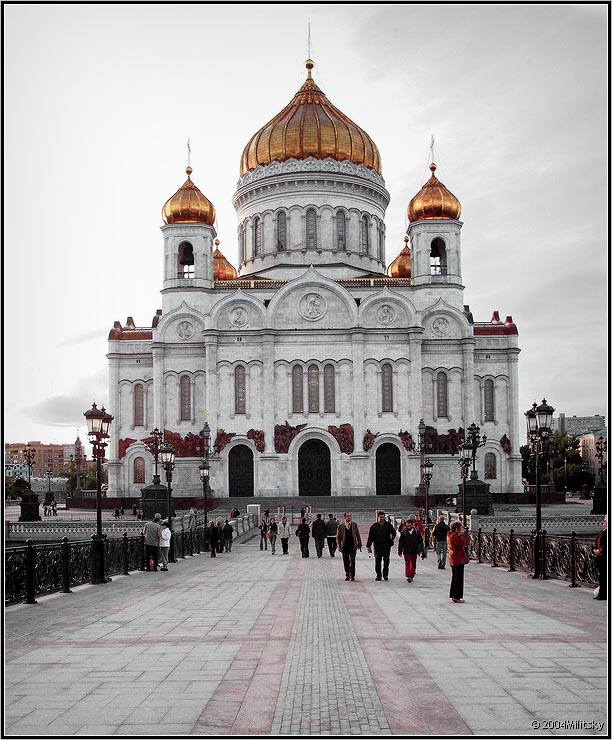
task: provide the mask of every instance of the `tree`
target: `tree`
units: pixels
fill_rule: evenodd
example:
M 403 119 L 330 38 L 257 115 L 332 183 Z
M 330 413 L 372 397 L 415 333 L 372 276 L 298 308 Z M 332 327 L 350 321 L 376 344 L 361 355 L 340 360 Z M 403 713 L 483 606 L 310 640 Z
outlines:
M 568 491 L 579 491 L 585 483 L 591 490 L 593 483 L 593 475 L 583 469 L 580 448 L 580 441 L 578 437 L 556 431 L 550 441 L 550 448 L 554 471 L 555 490 L 564 491 L 566 486 Z M 530 485 L 535 485 L 535 457 L 531 456 L 529 445 L 524 445 L 519 448 L 522 456 L 522 469 L 523 477 Z M 546 484 L 549 480 L 548 459 L 540 455 L 540 481 Z

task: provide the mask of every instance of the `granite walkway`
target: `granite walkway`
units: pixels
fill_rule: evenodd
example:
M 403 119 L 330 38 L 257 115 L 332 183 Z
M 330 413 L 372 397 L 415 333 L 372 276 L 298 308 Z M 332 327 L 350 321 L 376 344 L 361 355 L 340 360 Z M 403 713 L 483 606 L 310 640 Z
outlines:
M 83 586 L 70 593 L 40 597 L 38 605 L 17 605 L 5 608 L 4 735 L 10 737 L 86 735 L 173 736 L 202 735 L 514 735 L 607 735 L 607 603 L 593 600 L 590 588 L 571 589 L 564 581 L 532 581 L 528 576 L 473 563 L 466 567 L 466 604 L 452 604 L 447 597 L 451 571 L 436 569 L 435 556 L 419 562 L 415 582 L 407 584 L 401 559 L 393 555 L 389 582 L 374 582 L 373 562 L 365 551 L 357 557 L 357 581 L 345 582 L 341 557 L 301 558 L 296 537 L 287 556 L 259 550 L 258 539 L 246 536 L 234 544 L 233 552 L 211 559 L 206 553 L 179 561 L 166 573 L 134 573 L 100 586 Z

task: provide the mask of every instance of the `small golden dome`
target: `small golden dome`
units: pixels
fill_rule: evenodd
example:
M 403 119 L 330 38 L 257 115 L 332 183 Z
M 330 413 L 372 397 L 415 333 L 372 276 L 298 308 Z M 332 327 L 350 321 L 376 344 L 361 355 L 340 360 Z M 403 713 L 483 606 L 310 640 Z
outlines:
M 356 164 L 363 164 L 381 174 L 381 164 L 379 151 L 369 135 L 346 116 L 330 102 L 313 80 L 311 72 L 314 64 L 309 58 L 306 62 L 308 73 L 306 81 L 288 105 L 252 137 L 242 153 L 240 176 L 261 165 L 266 165 L 274 161 L 282 162 L 291 158 L 300 159 L 311 157 L 322 159 L 329 157 L 339 161 L 348 160 Z
M 213 255 L 213 277 L 214 281 L 224 281 L 237 279 L 237 271 L 229 262 L 220 251 L 218 248 L 220 241 L 216 238 L 215 243 L 216 248 Z
M 179 189 L 165 204 L 162 210 L 162 217 L 165 224 L 186 223 L 203 223 L 210 226 L 214 224 L 216 213 L 213 205 L 192 182 L 190 176 L 193 168 L 187 166 L 186 171 L 188 179 Z
M 458 219 L 461 213 L 461 205 L 459 201 L 435 176 L 436 165 L 432 163 L 430 167 L 432 174 L 430 178 L 420 191 L 409 203 L 407 213 L 410 223 L 422 220 L 445 219 Z
M 410 249 L 408 245 L 408 237 L 404 238 L 405 246 L 399 254 L 387 269 L 387 275 L 392 278 L 411 278 L 411 256 Z

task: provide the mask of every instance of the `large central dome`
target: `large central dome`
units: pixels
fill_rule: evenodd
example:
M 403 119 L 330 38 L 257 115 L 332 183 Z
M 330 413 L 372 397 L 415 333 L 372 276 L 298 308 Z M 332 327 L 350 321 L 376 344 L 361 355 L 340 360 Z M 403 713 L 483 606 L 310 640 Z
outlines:
M 250 139 L 242 154 L 240 175 L 272 162 L 282 162 L 292 158 L 301 160 L 311 157 L 318 159 L 332 158 L 340 161 L 345 160 L 368 167 L 381 174 L 380 154 L 377 147 L 368 134 L 333 105 L 312 79 L 313 62 L 307 59 L 308 78 L 289 104 Z

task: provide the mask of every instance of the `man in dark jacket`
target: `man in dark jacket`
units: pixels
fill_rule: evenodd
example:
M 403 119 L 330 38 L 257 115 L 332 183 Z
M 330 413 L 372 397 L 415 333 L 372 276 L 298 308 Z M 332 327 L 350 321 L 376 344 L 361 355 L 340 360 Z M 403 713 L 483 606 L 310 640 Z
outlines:
M 335 557 L 335 553 L 337 546 L 336 536 L 338 527 L 337 520 L 334 518 L 332 513 L 329 513 L 327 522 L 325 523 L 327 540 L 329 552 L 331 557 Z
M 370 528 L 366 546 L 368 553 L 372 553 L 372 544 L 374 548 L 376 580 L 379 581 L 383 578 L 388 582 L 390 551 L 397 532 L 390 522 L 386 520 L 384 512 L 380 511 L 377 514 L 377 521 Z M 382 565 L 382 574 L 381 571 L 381 563 Z
M 406 526 L 400 536 L 398 544 L 398 553 L 400 557 L 403 555 L 405 562 L 405 573 L 408 583 L 412 582 L 416 574 L 416 565 L 417 555 L 424 552 L 423 538 L 415 524 L 415 517 L 412 515 L 408 517 Z
M 218 528 L 213 521 L 210 521 L 208 529 L 208 541 L 209 541 L 211 557 L 216 557 L 217 553 L 217 549 L 220 537 L 220 533 Z
M 303 517 L 300 524 L 296 530 L 296 534 L 300 540 L 300 544 L 301 548 L 302 558 L 309 558 L 309 548 L 310 528 L 307 523 L 305 517 Z
M 222 529 L 223 540 L 224 542 L 225 552 L 231 552 L 232 547 L 233 535 L 234 528 L 233 528 L 228 519 L 226 519 L 224 525 Z
M 350 512 L 345 512 L 344 517 L 344 522 L 339 525 L 337 529 L 337 540 L 338 550 L 342 553 L 345 572 L 345 580 L 355 581 L 355 565 L 356 551 L 362 549 L 362 544 L 359 529 L 355 522 L 352 521 L 352 516 Z
M 320 512 L 312 525 L 312 535 L 315 541 L 315 545 L 317 557 L 321 559 L 326 536 L 326 529 L 325 522 L 322 520 Z
M 438 569 L 445 569 L 447 551 L 447 536 L 450 528 L 446 522 L 443 515 L 439 515 L 438 521 L 433 530 L 433 535 L 435 543 L 435 548 L 438 560 Z

